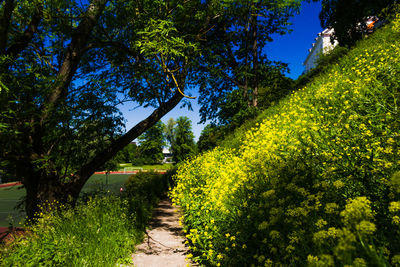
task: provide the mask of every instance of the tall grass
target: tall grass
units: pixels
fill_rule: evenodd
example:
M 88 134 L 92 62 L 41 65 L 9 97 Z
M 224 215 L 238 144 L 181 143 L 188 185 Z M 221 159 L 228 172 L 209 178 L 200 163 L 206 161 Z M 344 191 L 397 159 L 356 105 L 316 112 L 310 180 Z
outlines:
M 50 203 L 43 208 L 43 212 L 39 214 L 38 222 L 34 225 L 27 228 L 26 234 L 10 244 L 0 247 L 0 266 L 113 266 L 124 263 L 131 263 L 131 254 L 134 249 L 134 245 L 142 240 L 144 228 L 151 216 L 151 210 L 157 199 L 167 189 L 168 185 L 163 176 L 155 173 L 148 173 L 130 176 L 124 190 L 120 195 L 105 191 L 99 191 L 85 194 L 79 203 L 75 208 L 65 207 L 56 203 Z M 140 188 L 140 192 L 134 189 Z
M 117 261 L 126 258 L 133 249 L 135 243 L 140 240 L 140 233 L 135 228 L 128 213 L 129 208 L 127 200 L 123 200 L 116 196 L 93 197 L 86 203 L 80 203 L 75 209 L 69 208 L 63 208 L 59 210 L 48 209 L 49 211 L 43 214 L 36 225 L 27 229 L 27 236 L 20 238 L 3 249 L 0 262 L 2 266 L 114 266 Z

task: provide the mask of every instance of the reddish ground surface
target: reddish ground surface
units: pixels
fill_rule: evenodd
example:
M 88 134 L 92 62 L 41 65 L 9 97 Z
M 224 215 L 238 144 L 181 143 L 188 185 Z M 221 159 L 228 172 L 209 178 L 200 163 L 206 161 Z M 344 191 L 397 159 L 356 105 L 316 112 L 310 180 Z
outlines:
M 139 172 L 140 171 L 113 171 L 109 172 L 109 174 L 135 174 Z M 161 174 L 163 174 L 167 171 L 161 170 L 154 170 L 157 172 Z M 106 174 L 106 172 L 104 171 L 100 172 L 96 172 L 93 174 Z
M 15 238 L 17 236 L 23 235 L 25 232 L 26 231 L 22 228 L 12 228 L 10 232 L 10 229 L 7 227 L 0 227 L 0 243 L 4 243 L 8 244 L 12 242 Z
M 10 182 L 12 183 L 8 183 L 0 184 L 0 188 L 14 186 L 21 185 L 21 182 Z

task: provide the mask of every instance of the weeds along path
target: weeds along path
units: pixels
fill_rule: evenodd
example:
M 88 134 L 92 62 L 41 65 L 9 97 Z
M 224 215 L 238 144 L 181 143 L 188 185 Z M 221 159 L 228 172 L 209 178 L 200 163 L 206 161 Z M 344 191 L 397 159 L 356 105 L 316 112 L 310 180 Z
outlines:
M 187 250 L 184 243 L 186 240 L 182 231 L 182 227 L 179 226 L 179 214 L 176 208 L 173 207 L 171 201 L 165 197 L 158 205 L 155 209 L 144 242 L 136 247 L 136 253 L 132 255 L 134 266 L 137 267 L 174 267 L 193 266 L 190 262 L 185 261 Z

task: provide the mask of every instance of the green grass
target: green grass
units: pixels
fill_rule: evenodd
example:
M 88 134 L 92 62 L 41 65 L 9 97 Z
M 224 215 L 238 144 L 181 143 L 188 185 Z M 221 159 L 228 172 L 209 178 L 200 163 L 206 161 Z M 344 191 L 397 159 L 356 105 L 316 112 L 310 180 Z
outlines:
M 131 222 L 133 218 L 129 211 L 128 201 L 111 194 L 104 196 L 96 196 L 85 203 L 78 203 L 75 209 L 63 209 L 59 211 L 51 211 L 43 215 L 36 225 L 28 229 L 33 234 L 23 239 L 18 239 L 4 249 L 0 246 L 0 266 L 113 266 L 131 262 L 130 255 L 134 247 L 142 238 L 142 231 Z
M 113 192 L 118 192 L 123 185 L 126 180 L 128 179 L 131 174 L 112 174 L 106 175 L 100 174 L 96 174 L 92 176 L 91 176 L 88 181 L 85 185 L 82 191 L 85 192 L 101 189 L 109 190 Z
M 18 189 L 18 186 L 0 188 L 0 227 L 5 227 L 9 226 L 10 221 L 14 225 L 20 225 L 25 216 L 25 212 L 16 210 L 15 208 L 20 199 L 25 195 L 25 189 Z M 131 174 L 111 174 L 107 176 L 101 174 L 97 174 L 90 177 L 88 181 L 81 192 L 86 193 L 92 191 L 96 191 L 100 189 L 104 190 L 108 190 L 112 192 L 119 192 L 121 187 Z M 10 217 L 11 215 L 12 219 Z
M 121 167 L 117 170 L 121 171 L 125 171 L 144 170 L 167 170 L 171 169 L 174 165 L 170 163 L 154 165 L 148 165 L 134 166 L 133 167 L 131 163 L 122 163 L 118 166 Z
M 10 187 L 0 188 L 0 227 L 4 227 L 8 226 L 10 221 L 8 217 L 11 216 L 14 218 L 13 223 L 17 223 L 22 220 L 25 216 L 24 212 L 19 211 L 15 209 L 15 207 L 20 199 L 25 195 L 25 189 L 18 189 L 18 186 Z

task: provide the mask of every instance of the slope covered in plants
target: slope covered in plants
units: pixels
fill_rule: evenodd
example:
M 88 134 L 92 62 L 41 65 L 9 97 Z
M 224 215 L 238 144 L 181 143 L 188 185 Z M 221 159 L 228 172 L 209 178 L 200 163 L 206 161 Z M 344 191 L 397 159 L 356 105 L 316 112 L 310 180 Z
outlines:
M 176 176 L 177 185 L 171 194 L 174 203 L 181 206 L 184 211 L 183 220 L 194 258 L 199 262 L 213 266 L 255 266 L 303 265 L 318 266 L 351 265 L 355 266 L 400 264 L 400 151 L 400 116 L 398 107 L 400 98 L 400 16 L 398 19 L 361 42 L 337 63 L 301 90 L 295 92 L 275 106 L 265 111 L 262 122 L 257 124 L 249 131 L 240 133 L 230 140 L 231 144 L 217 148 L 181 165 Z

